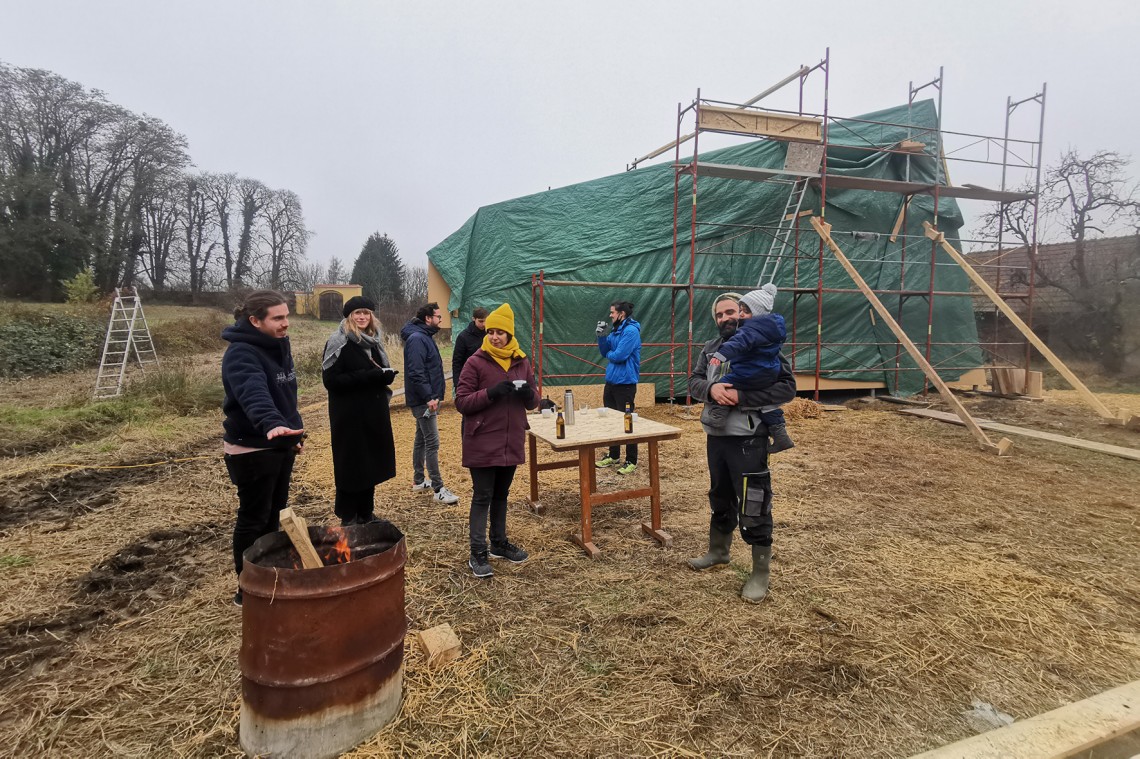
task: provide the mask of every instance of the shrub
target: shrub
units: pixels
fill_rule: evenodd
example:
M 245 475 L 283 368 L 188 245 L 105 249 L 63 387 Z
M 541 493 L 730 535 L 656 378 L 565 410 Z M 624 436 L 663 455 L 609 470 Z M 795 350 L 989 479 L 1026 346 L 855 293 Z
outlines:
M 69 313 L 51 313 L 31 309 L 9 308 L 5 314 L 5 322 L 0 327 L 0 377 L 15 378 L 75 370 L 91 366 L 97 362 L 105 333 L 105 323 L 86 315 Z
M 59 282 L 66 296 L 66 301 L 70 304 L 93 303 L 98 299 L 99 289 L 95 283 L 93 270 L 90 266 L 75 274 L 73 278 Z
M 308 349 L 294 355 L 294 367 L 297 375 L 298 387 L 307 386 L 311 384 L 320 384 L 322 376 L 323 347 Z
M 123 398 L 152 406 L 162 413 L 185 416 L 220 408 L 224 397 L 224 392 L 220 377 L 213 373 L 208 376 L 197 375 L 192 371 L 192 367 L 174 362 L 168 362 L 161 365 L 159 369 L 149 369 L 144 376 L 136 376 L 126 387 Z
M 152 339 L 160 359 L 172 356 L 184 356 L 221 349 L 227 344 L 219 337 L 222 330 L 233 323 L 233 319 L 218 311 L 206 311 L 202 316 L 190 319 L 181 319 L 161 323 L 151 328 Z

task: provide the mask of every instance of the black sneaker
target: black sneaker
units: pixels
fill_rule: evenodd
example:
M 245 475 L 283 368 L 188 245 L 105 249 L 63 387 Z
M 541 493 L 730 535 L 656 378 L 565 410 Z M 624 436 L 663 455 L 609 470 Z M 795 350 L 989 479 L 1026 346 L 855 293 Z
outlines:
M 488 554 L 485 550 L 476 553 L 472 553 L 468 563 L 473 573 L 476 578 L 485 579 L 493 577 L 493 570 L 488 561 Z
M 238 607 L 242 607 L 243 599 L 242 592 L 239 588 L 233 596 L 233 604 Z
M 509 542 L 498 545 L 492 545 L 489 554 L 490 557 L 496 559 L 505 559 L 513 563 L 518 564 L 525 562 L 528 559 L 529 555 L 525 550 Z

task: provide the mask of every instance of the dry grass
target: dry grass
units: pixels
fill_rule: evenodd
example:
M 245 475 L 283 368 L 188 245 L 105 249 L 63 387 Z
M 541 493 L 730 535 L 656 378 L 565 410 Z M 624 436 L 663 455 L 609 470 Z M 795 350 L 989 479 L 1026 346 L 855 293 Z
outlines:
M 570 469 L 542 473 L 545 516 L 534 516 L 521 505 L 528 475 L 519 469 L 508 519 L 511 537 L 533 553 L 526 565 L 498 567 L 494 581 L 478 581 L 465 569 L 467 513 L 409 493 L 412 417 L 399 404 L 393 408 L 400 475 L 380 488 L 378 510 L 408 534 L 407 609 L 410 631 L 450 622 L 463 643 L 462 659 L 436 672 L 427 669 L 413 639 L 406 645 L 404 703 L 396 721 L 348 756 L 901 756 L 969 735 L 963 713 L 975 697 L 1021 719 L 1140 677 L 1140 557 L 1137 527 L 1140 472 L 1133 462 L 1019 439 L 1013 458 L 977 453 L 963 429 L 898 415 L 892 407 L 824 414 L 808 401 L 787 408 L 797 448 L 773 458 L 777 524 L 771 598 L 759 606 L 745 605 L 736 596 L 747 568 L 747 549 L 735 541 L 733 565 L 695 574 L 682 560 L 703 550 L 708 522 L 703 440 L 695 409 L 661 406 L 641 413 L 685 430 L 682 439 L 661 444 L 665 526 L 676 542 L 664 550 L 640 533 L 648 502 L 610 504 L 594 511 L 594 535 L 603 557 L 591 562 L 565 537 L 577 526 L 577 474 Z M 39 517 L 4 526 L 0 566 L 1 724 L 6 735 L 0 755 L 237 756 L 239 613 L 227 602 L 234 585 L 227 548 L 235 500 L 217 452 L 216 418 L 185 423 L 185 441 L 127 431 L 120 451 L 58 451 L 0 468 L 0 490 L 16 500 L 52 493 Z M 322 395 L 314 391 L 304 414 L 312 436 L 295 478 L 296 508 L 311 521 L 331 520 L 331 463 Z M 207 457 L 143 470 L 124 470 L 86 491 L 45 467 L 72 458 L 113 464 L 190 454 Z M 459 465 L 458 416 L 448 404 L 442 417 L 444 478 L 468 502 L 471 482 Z M 999 409 L 1044 423 L 1088 417 L 1064 395 L 1051 393 L 1047 404 L 1000 403 Z M 91 591 L 93 573 L 135 555 L 143 556 L 140 576 Z M 601 489 L 618 487 L 620 477 L 608 470 L 598 476 Z

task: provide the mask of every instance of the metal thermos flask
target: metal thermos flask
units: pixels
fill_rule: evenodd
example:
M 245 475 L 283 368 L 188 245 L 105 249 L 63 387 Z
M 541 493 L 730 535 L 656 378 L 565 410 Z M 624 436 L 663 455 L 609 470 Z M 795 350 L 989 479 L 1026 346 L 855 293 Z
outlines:
M 575 421 L 575 411 L 574 400 L 572 390 L 566 389 L 564 395 L 564 402 L 563 407 L 565 411 L 565 420 L 568 425 L 574 425 Z

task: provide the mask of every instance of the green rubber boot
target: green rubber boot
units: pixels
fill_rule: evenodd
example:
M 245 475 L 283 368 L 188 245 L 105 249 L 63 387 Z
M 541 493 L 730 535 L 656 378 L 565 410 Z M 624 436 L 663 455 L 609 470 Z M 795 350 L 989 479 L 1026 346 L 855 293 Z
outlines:
M 753 545 L 752 549 L 753 565 L 751 575 L 742 588 L 741 597 L 746 601 L 753 603 L 759 603 L 767 596 L 769 583 L 769 567 L 772 550 L 771 546 L 761 546 Z
M 710 526 L 709 535 L 709 550 L 705 555 L 687 560 L 688 565 L 695 570 L 703 570 L 718 565 L 728 564 L 730 560 L 730 547 L 732 539 L 732 533 L 721 533 Z

